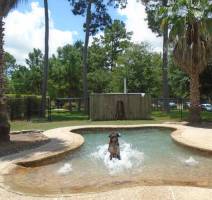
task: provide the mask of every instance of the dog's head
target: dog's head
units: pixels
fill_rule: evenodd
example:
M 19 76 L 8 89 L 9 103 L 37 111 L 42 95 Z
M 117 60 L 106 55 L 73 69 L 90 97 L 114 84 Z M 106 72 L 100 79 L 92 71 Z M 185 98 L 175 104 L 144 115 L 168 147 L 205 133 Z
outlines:
M 120 137 L 120 134 L 115 132 L 111 132 L 113 133 L 110 133 L 109 138 L 110 138 L 110 142 L 114 142 L 114 143 L 118 142 L 118 138 Z

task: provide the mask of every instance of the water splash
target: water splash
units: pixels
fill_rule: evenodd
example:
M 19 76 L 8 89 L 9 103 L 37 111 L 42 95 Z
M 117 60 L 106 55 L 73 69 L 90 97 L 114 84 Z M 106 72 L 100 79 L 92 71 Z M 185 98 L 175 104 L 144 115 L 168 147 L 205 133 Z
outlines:
M 72 164 L 68 163 L 65 163 L 58 171 L 59 174 L 61 175 L 65 175 L 69 173 L 73 170 L 72 168 Z
M 137 150 L 132 148 L 132 145 L 122 140 L 120 140 L 120 148 L 121 160 L 115 159 L 114 157 L 111 161 L 110 158 L 110 154 L 108 151 L 108 144 L 98 146 L 97 149 L 98 150 L 90 155 L 96 159 L 103 161 L 104 164 L 107 169 L 108 169 L 109 173 L 109 174 L 113 175 L 125 171 L 123 170 L 128 170 L 135 167 L 141 166 L 144 156 L 143 152 L 141 152 Z
M 187 160 L 184 160 L 185 165 L 190 166 L 195 166 L 199 164 L 199 161 L 195 160 L 194 158 L 190 156 Z

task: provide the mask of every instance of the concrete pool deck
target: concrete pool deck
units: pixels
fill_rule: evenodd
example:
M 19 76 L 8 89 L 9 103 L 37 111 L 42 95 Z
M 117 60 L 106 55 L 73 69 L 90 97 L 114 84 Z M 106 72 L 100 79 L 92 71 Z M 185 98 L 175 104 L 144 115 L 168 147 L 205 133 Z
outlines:
M 0 199 L 18 200 L 51 199 L 75 199 L 114 199 L 141 199 L 152 200 L 150 199 L 159 200 L 191 200 L 207 200 L 212 199 L 212 189 L 189 187 L 167 186 L 151 186 L 133 187 L 116 190 L 112 190 L 108 192 L 73 194 L 58 197 L 56 196 L 31 196 L 11 191 L 4 183 L 3 175 L 9 173 L 10 170 L 18 164 L 25 166 L 36 166 L 57 161 L 58 157 L 63 156 L 77 148 L 83 144 L 84 140 L 82 136 L 74 133 L 76 130 L 94 128 L 131 128 L 154 127 L 170 128 L 174 130 L 171 135 L 174 140 L 184 145 L 206 151 L 212 152 L 212 129 L 191 127 L 179 124 L 152 124 L 148 125 L 120 126 L 112 125 L 114 126 L 80 126 L 60 128 L 45 131 L 43 134 L 51 139 L 49 143 L 34 149 L 21 152 L 13 155 L 0 158 Z

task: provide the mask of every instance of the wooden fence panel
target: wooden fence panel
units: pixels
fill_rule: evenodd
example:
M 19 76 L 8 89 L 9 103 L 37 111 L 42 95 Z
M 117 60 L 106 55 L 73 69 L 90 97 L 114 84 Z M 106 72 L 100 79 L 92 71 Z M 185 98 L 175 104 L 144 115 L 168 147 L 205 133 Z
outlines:
M 90 97 L 90 116 L 91 120 L 120 120 L 125 119 L 129 120 L 142 119 L 148 119 L 150 118 L 151 110 L 151 97 L 148 95 L 143 96 L 140 94 L 92 94 Z

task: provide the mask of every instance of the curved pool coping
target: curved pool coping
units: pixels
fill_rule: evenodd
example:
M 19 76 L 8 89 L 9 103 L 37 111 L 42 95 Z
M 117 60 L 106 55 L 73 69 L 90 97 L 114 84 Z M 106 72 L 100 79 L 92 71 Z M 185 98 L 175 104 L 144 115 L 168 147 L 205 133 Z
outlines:
M 210 153 L 212 153 L 212 129 L 204 128 L 200 128 L 187 126 L 183 126 L 183 129 L 175 130 L 177 131 L 172 132 L 171 136 L 173 140 L 182 145 L 196 149 Z
M 50 138 L 50 142 L 44 145 L 34 149 L 30 150 L 24 151 L 20 153 L 5 157 L 0 158 L 0 196 L 5 198 L 3 199 L 8 199 L 7 195 L 13 196 L 12 200 L 13 199 L 18 199 L 18 196 L 21 195 L 21 199 L 31 199 L 29 195 L 24 193 L 17 192 L 12 191 L 4 184 L 3 175 L 8 174 L 10 170 L 19 165 L 27 167 L 32 167 L 39 166 L 54 162 L 68 153 L 80 147 L 84 142 L 84 138 L 80 134 L 74 133 L 81 130 L 90 129 L 115 129 L 126 128 L 130 129 L 143 128 L 168 128 L 173 129 L 171 136 L 175 141 L 186 146 L 205 151 L 212 152 L 212 129 L 200 128 L 191 127 L 178 124 L 150 124 L 148 125 L 132 125 L 128 126 L 118 125 L 80 126 L 76 126 L 53 129 L 43 132 L 44 135 Z M 152 189 L 157 191 L 158 189 L 162 191 L 164 190 L 168 191 L 169 195 L 171 194 L 171 199 L 177 199 L 173 197 L 174 193 L 174 190 L 179 191 L 176 193 L 182 193 L 182 191 L 192 188 L 192 194 L 195 193 L 199 197 L 199 189 L 209 198 L 210 195 L 212 195 L 212 189 L 190 187 L 168 186 L 141 186 L 136 188 L 141 188 L 138 190 L 143 190 L 144 188 L 148 188 L 148 191 Z M 84 197 L 86 196 L 86 192 L 85 194 L 70 194 L 64 195 L 70 198 L 74 197 L 73 199 Z M 146 199 L 155 199 L 153 193 Z M 87 193 L 87 197 L 90 195 L 99 195 L 96 193 Z M 44 197 L 55 197 L 55 195 L 47 195 Z M 107 193 L 113 193 L 113 190 L 108 192 L 103 192 L 100 194 Z M 126 192 L 129 190 L 133 190 L 133 188 L 126 188 Z M 167 199 L 164 197 L 160 199 Z M 14 196 L 18 195 L 17 198 Z M 36 199 L 40 196 L 38 195 Z M 27 198 L 22 198 L 25 196 Z M 96 198 L 99 199 L 100 197 Z

